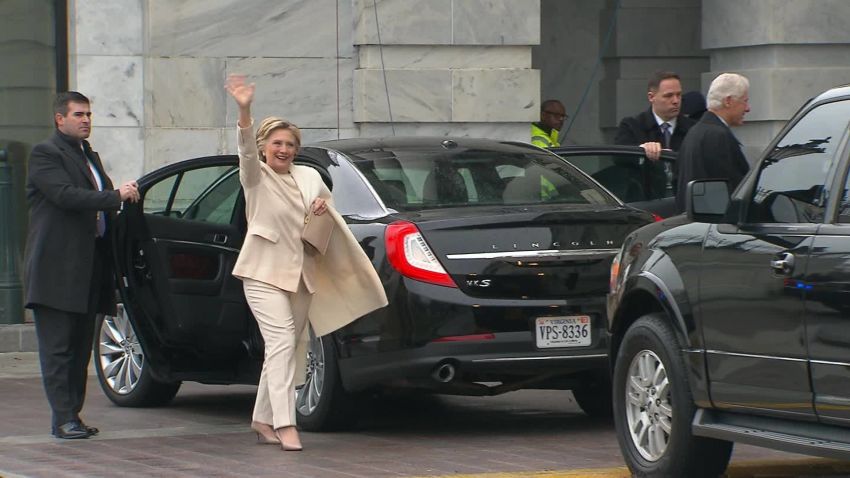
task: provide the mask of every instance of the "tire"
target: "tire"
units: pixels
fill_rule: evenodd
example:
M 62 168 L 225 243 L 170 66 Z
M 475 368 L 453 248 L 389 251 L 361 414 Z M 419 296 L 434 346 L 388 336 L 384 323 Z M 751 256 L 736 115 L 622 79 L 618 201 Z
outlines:
M 606 371 L 595 373 L 592 378 L 588 379 L 584 385 L 571 391 L 577 403 L 584 413 L 592 418 L 599 419 L 610 420 L 613 415 L 612 392 L 611 381 Z
M 124 407 L 153 407 L 167 404 L 173 399 L 180 387 L 180 382 L 160 382 L 152 376 L 145 360 L 145 355 L 132 324 L 123 306 L 118 304 L 118 316 L 99 316 L 95 330 L 95 340 L 93 349 L 95 370 L 101 387 L 106 396 L 116 405 Z
M 307 375 L 305 384 L 296 391 L 296 412 L 297 424 L 302 430 L 316 432 L 346 429 L 354 422 L 354 410 L 353 397 L 344 390 L 338 368 L 338 357 L 332 335 L 316 337 L 311 328 L 307 362 Z
M 678 339 L 663 315 L 652 314 L 641 317 L 627 330 L 616 358 L 613 382 L 614 419 L 618 440 L 624 459 L 635 477 L 717 477 L 726 470 L 734 444 L 728 441 L 692 436 L 691 425 L 696 410 L 689 387 L 685 364 Z

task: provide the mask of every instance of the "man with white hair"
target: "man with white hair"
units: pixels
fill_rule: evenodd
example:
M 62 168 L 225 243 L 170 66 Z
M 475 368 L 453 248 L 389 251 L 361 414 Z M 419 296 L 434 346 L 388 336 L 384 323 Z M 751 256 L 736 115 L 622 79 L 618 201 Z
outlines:
M 678 171 L 676 199 L 677 206 L 680 212 L 685 212 L 685 193 L 688 182 L 699 179 L 726 179 L 731 192 L 735 189 L 749 170 L 749 165 L 741 149 L 741 144 L 730 129 L 744 124 L 744 115 L 749 112 L 749 82 L 746 77 L 733 73 L 723 73 L 713 80 L 709 88 L 707 99 L 708 109 L 697 124 L 691 128 L 682 143 L 677 160 Z

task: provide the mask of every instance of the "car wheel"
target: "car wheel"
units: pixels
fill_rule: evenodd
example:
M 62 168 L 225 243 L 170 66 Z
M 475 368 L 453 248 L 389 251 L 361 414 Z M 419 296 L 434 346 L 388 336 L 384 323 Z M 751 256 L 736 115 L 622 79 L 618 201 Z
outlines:
M 117 316 L 101 316 L 96 326 L 95 335 L 97 339 L 94 344 L 95 369 L 101 387 L 108 398 L 117 405 L 127 407 L 140 407 L 164 405 L 173 399 L 180 387 L 180 382 L 160 382 L 151 375 L 149 368 L 146 364 L 144 352 L 139 342 L 137 335 L 124 307 L 119 303 Z
M 354 420 L 352 397 L 344 390 L 337 365 L 338 355 L 331 335 L 316 337 L 311 328 L 309 332 L 310 341 L 308 350 L 306 379 L 304 385 L 296 390 L 296 408 L 297 422 L 300 428 L 307 431 L 327 431 L 345 428 Z
M 584 413 L 593 418 L 602 419 L 610 419 L 613 413 L 612 402 L 612 395 L 611 382 L 606 371 L 595 374 L 591 379 L 586 380 L 582 386 L 572 390 L 573 395 L 577 403 Z
M 614 418 L 619 444 L 625 460 L 634 475 L 638 477 L 661 476 L 716 477 L 726 469 L 732 452 L 732 442 L 692 436 L 691 425 L 696 408 L 692 399 L 680 344 L 672 329 L 662 315 L 648 315 L 640 318 L 626 332 L 616 358 L 613 383 Z

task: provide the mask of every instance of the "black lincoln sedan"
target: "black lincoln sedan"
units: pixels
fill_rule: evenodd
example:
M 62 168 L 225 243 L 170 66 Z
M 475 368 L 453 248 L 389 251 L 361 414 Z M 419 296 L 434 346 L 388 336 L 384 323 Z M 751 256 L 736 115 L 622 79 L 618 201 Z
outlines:
M 590 415 L 610 414 L 605 301 L 611 260 L 627 234 L 652 220 L 652 215 L 626 206 L 590 177 L 556 155 L 526 144 L 462 138 L 343 139 L 304 147 L 296 161 L 316 168 L 333 190 L 335 204 L 378 272 L 390 303 L 331 335 L 311 338 L 307 384 L 298 392 L 298 425 L 307 430 L 324 430 L 345 424 L 354 395 L 389 388 L 409 388 L 445 394 L 492 395 L 525 388 L 571 389 L 579 405 Z M 243 295 L 242 283 L 230 274 L 247 229 L 235 155 L 192 159 L 163 167 L 139 180 L 142 202 L 124 205 L 113 234 L 121 306 L 119 315 L 103 317 L 95 346 L 96 370 L 105 394 L 119 406 L 164 405 L 174 396 L 183 380 L 210 383 L 257 383 L 263 352 L 262 340 Z

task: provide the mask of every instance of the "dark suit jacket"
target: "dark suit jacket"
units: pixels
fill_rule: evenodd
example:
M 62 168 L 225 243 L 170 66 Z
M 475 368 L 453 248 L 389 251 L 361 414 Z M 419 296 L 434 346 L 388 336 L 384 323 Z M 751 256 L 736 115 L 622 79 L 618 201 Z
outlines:
M 620 122 L 617 133 L 614 140 L 616 144 L 625 145 L 633 145 L 637 146 L 646 142 L 658 142 L 663 144 L 663 136 L 661 131 L 650 108 L 633 117 L 626 117 Z M 671 143 L 670 148 L 674 151 L 678 151 L 684 138 L 691 127 L 697 123 L 693 120 L 680 114 L 676 120 L 676 126 L 671 137 Z
M 677 160 L 678 168 L 677 191 L 676 202 L 680 212 L 685 212 L 685 190 L 688 182 L 699 179 L 727 179 L 730 192 L 735 189 L 749 170 L 749 165 L 741 149 L 741 145 L 729 127 L 716 115 L 712 111 L 707 111 L 696 125 L 692 128 L 682 144 Z
M 75 313 L 87 313 L 95 254 L 100 254 L 106 269 L 106 280 L 102 281 L 98 313 L 114 313 L 114 283 L 110 257 L 106 248 L 95 248 L 97 211 L 117 210 L 121 205 L 120 195 L 105 172 L 98 154 L 83 140 L 83 144 L 103 180 L 103 191 L 98 191 L 82 152 L 74 141 L 57 131 L 52 137 L 33 148 L 29 161 L 26 191 L 30 211 L 24 270 L 26 289 L 26 308 L 40 305 Z

